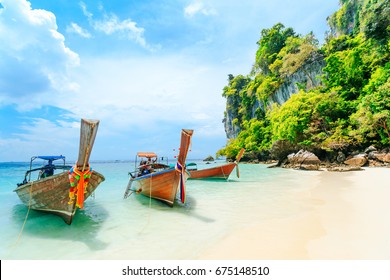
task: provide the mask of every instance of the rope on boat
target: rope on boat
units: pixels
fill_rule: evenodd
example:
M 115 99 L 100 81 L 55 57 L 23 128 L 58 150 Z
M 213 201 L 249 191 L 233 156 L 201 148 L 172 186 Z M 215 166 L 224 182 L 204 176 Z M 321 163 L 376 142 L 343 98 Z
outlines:
M 152 197 L 151 192 L 152 194 L 152 185 L 153 187 L 152 182 L 152 180 L 153 176 L 150 176 L 150 180 L 149 195 L 149 209 L 151 209 L 151 205 Z M 150 218 L 150 215 L 149 216 Z
M 31 207 L 32 195 L 32 190 L 34 182 L 34 180 L 31 184 L 30 189 L 29 201 L 28 208 L 25 219 L 23 223 L 22 227 L 17 240 L 16 245 L 19 242 L 21 237 L 24 230 L 25 225 L 27 221 Z
M 149 224 L 150 222 L 150 218 L 151 214 L 150 209 L 151 211 L 152 195 L 151 197 L 152 189 L 152 180 L 153 176 L 150 176 L 149 193 L 149 205 L 148 218 L 147 222 L 141 230 L 140 233 L 142 233 Z
M 222 166 L 220 167 L 222 172 L 225 179 L 227 180 L 227 179 L 226 175 Z
M 23 232 L 28 218 L 31 207 L 32 195 L 32 189 L 34 182 L 33 180 L 31 183 L 29 197 L 28 209 L 22 227 L 20 231 L 17 239 L 13 247 L 16 247 L 18 243 L 19 243 Z
M 125 192 L 124 195 L 124 199 L 128 198 L 128 197 L 134 193 L 138 193 L 142 191 L 140 190 L 138 191 L 131 188 L 133 182 L 134 181 L 130 179 Z M 151 209 L 152 197 L 151 195 L 152 191 L 152 180 L 153 176 L 150 176 L 149 193 L 149 209 Z M 147 222 L 140 231 L 141 234 L 149 224 L 150 222 L 150 215 L 151 217 L 150 210 L 148 214 L 148 218 Z

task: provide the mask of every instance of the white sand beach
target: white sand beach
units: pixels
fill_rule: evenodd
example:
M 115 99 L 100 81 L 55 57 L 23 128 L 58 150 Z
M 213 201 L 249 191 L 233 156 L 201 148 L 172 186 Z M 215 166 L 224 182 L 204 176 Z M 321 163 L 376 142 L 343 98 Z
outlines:
M 231 233 L 204 252 L 199 259 L 236 259 L 247 260 L 251 259 L 300 260 L 314 259 L 319 260 L 369 260 L 390 259 L 390 168 L 366 168 L 362 171 L 346 172 L 341 173 L 324 171 L 313 177 L 312 186 L 309 190 L 297 192 L 295 198 L 301 205 L 299 213 L 291 217 L 266 220 Z

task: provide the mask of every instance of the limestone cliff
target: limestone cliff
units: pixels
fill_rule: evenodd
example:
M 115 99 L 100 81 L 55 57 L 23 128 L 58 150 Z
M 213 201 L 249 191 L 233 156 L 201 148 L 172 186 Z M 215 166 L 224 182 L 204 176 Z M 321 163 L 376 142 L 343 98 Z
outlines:
M 287 101 L 291 96 L 293 94 L 299 91 L 298 85 L 303 85 L 306 90 L 319 86 L 321 82 L 321 77 L 323 74 L 322 70 L 325 66 L 325 62 L 323 58 L 320 54 L 317 54 L 301 68 L 296 72 L 291 75 L 286 77 L 283 83 L 280 88 L 276 90 L 274 94 L 271 95 L 268 101 L 268 105 L 275 102 L 281 105 Z
M 330 28 L 330 35 L 336 37 L 343 35 L 348 35 L 359 31 L 360 27 L 361 16 L 362 6 L 365 1 L 363 0 L 340 0 L 340 9 L 336 12 L 327 18 L 328 24 Z
M 299 91 L 299 87 L 303 87 L 308 90 L 321 84 L 321 76 L 324 74 L 322 69 L 325 67 L 325 62 L 323 56 L 317 52 L 301 68 L 291 75 L 284 78 L 282 83 L 268 99 L 265 106 L 269 106 L 273 103 L 284 104 L 291 96 L 291 95 Z M 227 99 L 225 115 L 223 121 L 227 139 L 235 139 L 241 130 L 240 124 L 237 120 L 238 116 L 238 106 L 241 101 L 238 96 L 234 95 L 235 96 L 226 96 Z M 252 118 L 256 117 L 256 113 L 259 109 L 264 112 L 264 102 L 261 102 L 257 97 L 251 110 L 252 114 Z
M 225 132 L 226 132 L 227 139 L 235 139 L 238 135 L 241 130 L 241 129 L 238 123 L 234 123 L 234 120 L 237 119 L 237 107 L 233 106 L 236 104 L 236 98 L 233 96 L 227 96 L 225 116 L 222 122 L 224 123 Z

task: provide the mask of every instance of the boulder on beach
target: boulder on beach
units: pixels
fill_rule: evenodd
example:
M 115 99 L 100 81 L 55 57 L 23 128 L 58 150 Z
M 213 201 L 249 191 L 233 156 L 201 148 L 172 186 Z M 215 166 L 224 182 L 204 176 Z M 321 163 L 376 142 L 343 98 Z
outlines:
M 346 164 L 352 166 L 364 166 L 367 162 L 368 161 L 367 156 L 364 152 L 363 154 L 359 154 L 354 156 L 353 157 L 348 159 L 343 162 Z
M 378 160 L 385 163 L 390 163 L 390 153 L 373 153 L 373 157 Z
M 366 149 L 364 152 L 364 153 L 369 154 L 371 152 L 375 152 L 378 150 L 372 145 L 367 148 Z
M 336 160 L 338 163 L 343 163 L 345 161 L 346 157 L 344 153 L 340 151 L 339 150 Z
M 345 172 L 354 171 L 358 171 L 365 170 L 359 166 L 333 166 L 335 167 L 331 167 L 327 168 L 328 171 L 335 172 Z
M 315 154 L 305 150 L 300 150 L 299 152 L 290 154 L 287 157 L 287 163 L 286 161 L 287 167 L 288 167 L 306 170 L 319 170 L 319 165 L 320 167 L 321 162 L 317 156 Z

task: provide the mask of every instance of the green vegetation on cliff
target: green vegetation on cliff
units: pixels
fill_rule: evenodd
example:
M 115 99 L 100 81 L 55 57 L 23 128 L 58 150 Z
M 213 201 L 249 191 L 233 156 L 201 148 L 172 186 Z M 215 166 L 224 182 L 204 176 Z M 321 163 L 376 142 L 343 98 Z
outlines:
M 390 0 L 341 0 L 339 11 L 327 18 L 331 29 L 323 46 L 319 46 L 313 33 L 303 36 L 295 33 L 292 28 L 286 28 L 280 22 L 269 29 L 262 30 L 255 61 L 251 73 L 247 75 L 229 75 L 228 85 L 223 89 L 223 95 L 227 100 L 227 108 L 225 114 L 225 129 L 229 131 L 229 125 L 239 132 L 237 137 L 230 139 L 227 147 L 219 151 L 217 155 L 224 155 L 234 158 L 242 146 L 249 152 L 260 153 L 270 150 L 275 141 L 282 140 L 293 145 L 304 146 L 310 150 L 336 151 L 342 149 L 360 149 L 372 144 L 382 148 L 390 146 Z M 275 96 L 282 86 L 294 81 L 291 77 L 299 72 L 305 78 L 303 82 L 294 82 L 296 90 L 286 102 L 275 102 Z M 322 61 L 324 66 L 319 73 L 320 77 L 313 77 L 308 71 L 308 66 L 316 61 Z

